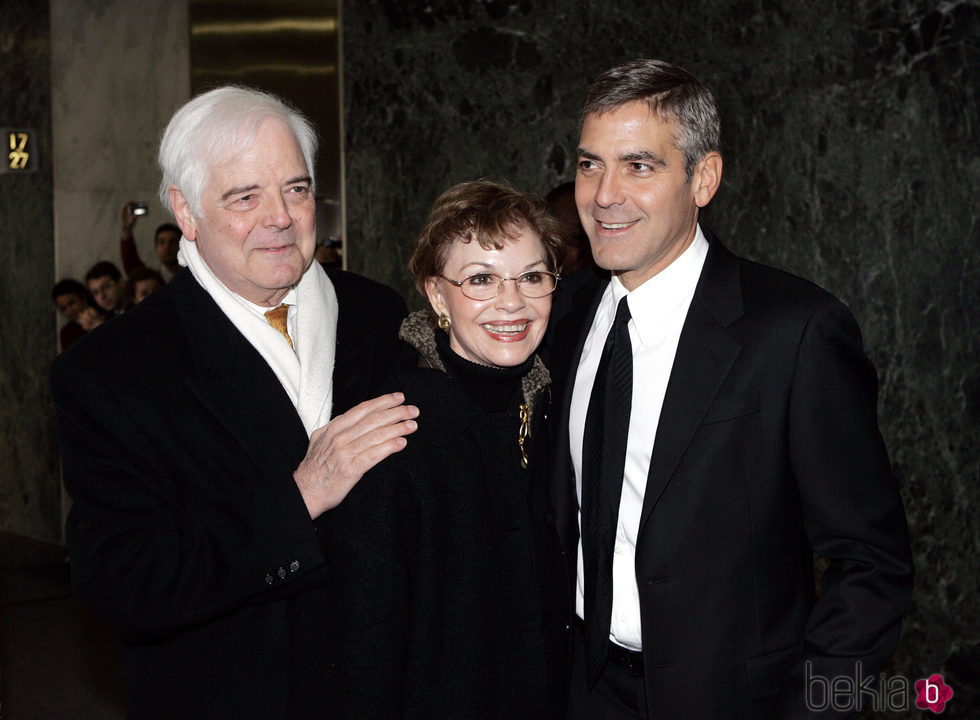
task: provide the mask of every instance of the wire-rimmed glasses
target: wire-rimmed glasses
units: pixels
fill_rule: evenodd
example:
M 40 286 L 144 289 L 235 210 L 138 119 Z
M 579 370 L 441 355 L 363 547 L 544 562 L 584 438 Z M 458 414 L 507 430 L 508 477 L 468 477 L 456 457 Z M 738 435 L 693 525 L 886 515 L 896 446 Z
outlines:
M 455 281 L 442 275 L 445 280 L 458 287 L 465 296 L 474 300 L 489 300 L 495 298 L 503 288 L 503 283 L 507 281 L 514 281 L 519 292 L 525 297 L 531 299 L 544 297 L 554 292 L 560 279 L 558 274 L 547 271 L 540 271 L 536 270 L 523 273 L 516 278 L 504 277 L 491 273 L 480 273 L 469 276 L 460 281 Z

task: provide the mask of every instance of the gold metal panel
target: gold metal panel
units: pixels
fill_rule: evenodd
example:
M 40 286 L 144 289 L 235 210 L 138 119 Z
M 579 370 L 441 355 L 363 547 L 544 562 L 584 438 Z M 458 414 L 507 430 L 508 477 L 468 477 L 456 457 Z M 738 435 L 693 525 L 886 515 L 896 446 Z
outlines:
M 317 161 L 318 233 L 321 240 L 342 236 L 342 141 L 340 73 L 339 0 L 189 0 L 191 87 L 193 94 L 221 85 L 241 83 L 277 94 L 292 103 L 314 122 L 320 137 L 320 150 Z

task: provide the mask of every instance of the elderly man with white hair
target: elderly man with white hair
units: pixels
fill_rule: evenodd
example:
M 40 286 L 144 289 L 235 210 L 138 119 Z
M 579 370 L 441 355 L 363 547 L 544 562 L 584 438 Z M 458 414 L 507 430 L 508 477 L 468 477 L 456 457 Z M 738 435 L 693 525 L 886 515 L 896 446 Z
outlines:
M 317 519 L 338 505 L 367 469 L 405 446 L 418 411 L 396 394 L 376 397 L 393 359 L 404 304 L 393 290 L 346 272 L 323 270 L 315 261 L 314 130 L 303 116 L 274 96 L 246 88 L 223 87 L 198 96 L 176 111 L 160 146 L 161 196 L 181 228 L 180 262 L 188 269 L 130 312 L 84 339 L 58 358 L 52 369 L 52 391 L 58 410 L 65 485 L 74 502 L 66 526 L 74 589 L 119 628 L 124 642 L 128 716 L 135 718 L 296 718 L 316 715 L 318 638 L 328 620 L 321 612 L 329 574 L 317 533 Z

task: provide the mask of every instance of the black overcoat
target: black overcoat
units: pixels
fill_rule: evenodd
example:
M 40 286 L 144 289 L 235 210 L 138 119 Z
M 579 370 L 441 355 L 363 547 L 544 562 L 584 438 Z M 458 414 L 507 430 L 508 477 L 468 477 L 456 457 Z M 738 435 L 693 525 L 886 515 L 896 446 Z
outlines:
M 327 550 L 335 584 L 329 598 L 334 607 L 336 641 L 327 644 L 336 675 L 324 717 L 352 720 L 404 719 L 417 720 L 541 720 L 563 717 L 569 615 L 564 574 L 547 486 L 548 449 L 543 428 L 549 412 L 550 394 L 546 389 L 537 395 L 530 469 L 519 469 L 517 412 L 490 414 L 475 405 L 443 370 L 419 367 L 413 359 L 401 365 L 392 384 L 420 409 L 418 432 L 410 436 L 408 448 L 371 471 L 325 523 Z
M 55 360 L 50 377 L 59 415 L 59 435 L 65 485 L 74 502 L 66 526 L 74 590 L 119 628 L 123 637 L 127 711 L 130 718 L 300 718 L 312 707 L 305 693 L 316 684 L 319 667 L 308 654 L 318 650 L 329 568 L 292 473 L 305 454 L 309 440 L 299 417 L 272 370 L 188 271 L 183 273 L 130 311 L 95 330 Z M 333 414 L 378 394 L 391 365 L 404 304 L 393 290 L 346 272 L 330 272 L 339 303 Z

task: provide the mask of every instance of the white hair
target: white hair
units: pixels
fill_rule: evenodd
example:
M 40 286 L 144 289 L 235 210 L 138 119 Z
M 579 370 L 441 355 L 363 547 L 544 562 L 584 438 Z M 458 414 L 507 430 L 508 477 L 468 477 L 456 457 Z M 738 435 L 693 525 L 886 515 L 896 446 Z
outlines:
M 173 185 L 179 188 L 195 216 L 201 216 L 201 197 L 212 167 L 231 158 L 250 146 L 262 121 L 270 117 L 280 120 L 292 131 L 303 154 L 308 174 L 314 181 L 314 163 L 318 145 L 316 132 L 309 120 L 293 107 L 274 95 L 244 86 L 224 86 L 202 93 L 185 104 L 175 113 L 163 134 L 158 155 L 162 176 L 159 193 L 162 204 L 173 212 L 169 197 L 169 187 Z

